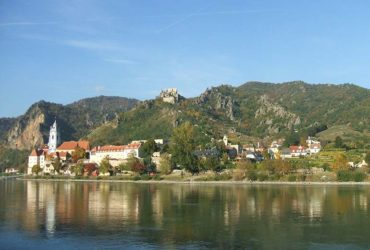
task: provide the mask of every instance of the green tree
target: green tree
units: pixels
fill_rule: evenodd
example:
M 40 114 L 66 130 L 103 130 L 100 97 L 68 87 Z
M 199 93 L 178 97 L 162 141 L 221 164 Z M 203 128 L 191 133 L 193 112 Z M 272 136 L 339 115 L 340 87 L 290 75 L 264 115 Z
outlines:
M 140 150 L 140 157 L 144 158 L 151 157 L 154 152 L 158 151 L 158 149 L 157 145 L 153 139 L 149 139 L 141 146 L 139 150 Z
M 53 159 L 52 164 L 55 172 L 58 173 L 59 173 L 62 166 L 62 164 L 59 158 L 60 157 L 57 157 Z
M 165 153 L 161 155 L 160 164 L 159 163 L 160 168 L 160 172 L 166 175 L 170 174 L 172 171 L 172 165 L 170 155 L 167 153 Z
M 370 151 L 368 151 L 365 157 L 365 161 L 369 166 L 370 164 Z
M 174 129 L 173 134 L 171 138 L 171 143 L 170 150 L 172 154 L 172 158 L 175 163 L 179 165 L 183 169 L 187 170 L 193 174 L 199 172 L 199 168 L 198 166 L 196 157 L 193 152 L 197 148 L 194 139 L 194 129 L 192 125 L 188 122 L 187 122 Z
M 127 164 L 131 171 L 141 174 L 142 174 L 146 172 L 146 168 L 142 161 L 141 162 L 138 158 L 131 156 L 130 156 L 127 161 Z
M 41 165 L 36 164 L 38 165 L 34 165 L 32 168 L 32 173 L 36 174 L 37 176 L 41 171 L 42 170 L 40 166 Z
M 76 165 L 72 166 L 71 171 L 73 173 L 77 176 L 81 176 L 83 173 L 84 167 L 83 163 L 77 163 Z
M 285 140 L 283 145 L 286 147 L 288 147 L 292 145 L 299 145 L 300 141 L 300 137 L 299 133 L 293 131 L 285 137 Z
M 344 144 L 343 146 L 343 139 L 339 136 L 338 135 L 335 139 L 335 147 L 338 148 L 343 148 Z
M 99 172 L 103 174 L 106 174 L 112 167 L 110 163 L 109 162 L 109 157 L 107 156 L 104 158 L 103 158 L 99 165 Z

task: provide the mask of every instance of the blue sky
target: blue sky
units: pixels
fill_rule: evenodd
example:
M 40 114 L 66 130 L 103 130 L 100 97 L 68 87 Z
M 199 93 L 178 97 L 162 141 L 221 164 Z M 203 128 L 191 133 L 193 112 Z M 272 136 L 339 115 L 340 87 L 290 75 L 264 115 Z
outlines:
M 0 8 L 0 117 L 21 115 L 33 103 L 41 99 L 64 104 L 86 97 L 101 95 L 114 95 L 143 99 L 154 98 L 164 88 L 176 86 L 185 97 L 197 96 L 208 87 L 225 83 L 236 85 L 252 80 L 274 82 L 301 80 L 311 83 L 351 83 L 370 88 L 370 0 L 319 0 L 278 1 L 272 0 L 211 1 L 191 0 L 134 0 L 130 1 L 120 0 L 113 1 L 105 0 L 37 0 L 33 1 L 1 0 Z

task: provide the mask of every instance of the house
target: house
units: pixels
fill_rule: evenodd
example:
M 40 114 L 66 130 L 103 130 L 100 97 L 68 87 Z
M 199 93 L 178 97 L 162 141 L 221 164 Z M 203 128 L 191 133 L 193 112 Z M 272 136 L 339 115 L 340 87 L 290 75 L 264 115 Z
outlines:
M 318 143 L 314 144 L 312 144 L 308 145 L 308 153 L 311 154 L 316 154 L 320 152 L 321 150 L 321 145 L 320 143 L 316 144 Z
M 28 158 L 28 163 L 27 174 L 32 174 L 32 167 L 36 165 L 39 165 L 41 168 L 42 170 L 45 166 L 46 157 L 46 153 L 43 149 L 39 149 L 39 148 L 37 149 L 33 149 L 31 153 Z
M 17 173 L 20 171 L 18 169 L 12 168 L 6 168 L 5 171 L 5 173 L 14 173 L 12 174 Z
M 242 151 L 242 147 L 240 145 L 236 144 L 230 144 L 228 141 L 228 137 L 225 135 L 224 134 L 223 140 L 222 140 L 228 151 L 233 150 L 233 148 L 236 152 L 236 154 L 240 154 Z
M 245 153 L 245 157 L 252 162 L 259 162 L 263 160 L 263 157 L 261 153 L 260 152 L 256 152 L 248 151 Z
M 307 155 L 307 151 L 306 147 L 302 146 L 290 146 L 289 148 L 291 152 L 291 156 L 294 157 L 298 157 L 305 156 Z
M 106 157 L 108 157 L 111 165 L 113 166 L 117 166 L 122 163 L 126 161 L 126 159 L 130 157 L 131 156 L 135 157 L 139 157 L 139 149 L 141 146 L 141 144 L 129 144 L 127 145 L 120 145 L 116 146 L 112 145 L 98 146 L 93 148 L 90 152 L 90 162 L 100 164 L 101 161 Z
M 317 138 L 311 137 L 309 136 L 307 140 L 306 139 L 307 147 L 308 147 L 307 152 L 310 154 L 316 154 L 320 152 L 321 148 L 321 142 L 316 139 Z
M 72 154 L 75 150 L 76 147 L 79 147 L 83 149 L 87 152 L 91 151 L 90 150 L 90 146 L 89 141 L 85 141 L 81 140 L 82 141 L 67 141 L 62 143 L 56 150 L 57 153 L 67 153 Z

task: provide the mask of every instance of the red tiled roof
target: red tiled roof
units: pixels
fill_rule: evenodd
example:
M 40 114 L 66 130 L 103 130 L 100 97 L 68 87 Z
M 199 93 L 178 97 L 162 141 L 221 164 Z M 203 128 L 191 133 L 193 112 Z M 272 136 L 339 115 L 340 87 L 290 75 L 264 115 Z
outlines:
M 122 151 L 132 149 L 136 149 L 140 148 L 141 144 L 129 144 L 127 145 L 120 145 L 116 146 L 114 145 L 110 145 L 98 146 L 93 148 L 92 151 L 97 152 L 117 151 Z
M 59 157 L 66 157 L 68 154 L 68 152 L 59 152 L 57 153 Z
M 87 141 L 66 141 L 68 142 L 64 142 L 56 149 L 59 150 L 74 150 L 77 146 L 82 148 L 86 150 L 89 150 L 90 148 L 89 142 Z
M 303 146 L 291 146 L 288 148 L 292 151 L 304 150 L 307 149 Z
M 31 156 L 40 156 L 45 152 L 41 149 L 33 149 L 30 155 Z

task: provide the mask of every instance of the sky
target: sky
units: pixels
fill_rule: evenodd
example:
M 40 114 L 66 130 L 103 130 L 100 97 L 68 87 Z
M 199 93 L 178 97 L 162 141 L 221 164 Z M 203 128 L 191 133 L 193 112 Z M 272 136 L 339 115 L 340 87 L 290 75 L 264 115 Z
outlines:
M 110 95 L 136 98 L 141 100 L 155 98 L 164 88 L 177 87 L 180 93 L 186 97 L 198 96 L 208 87 L 226 84 L 237 86 L 249 81 L 278 82 L 301 80 L 310 83 L 352 83 L 370 89 L 370 1 L 366 0 L 239 0 L 210 1 L 194 0 L 73 0 L 0 0 L 0 117 L 13 117 L 23 114 L 32 103 L 42 100 L 65 104 L 84 98 L 100 95 Z

